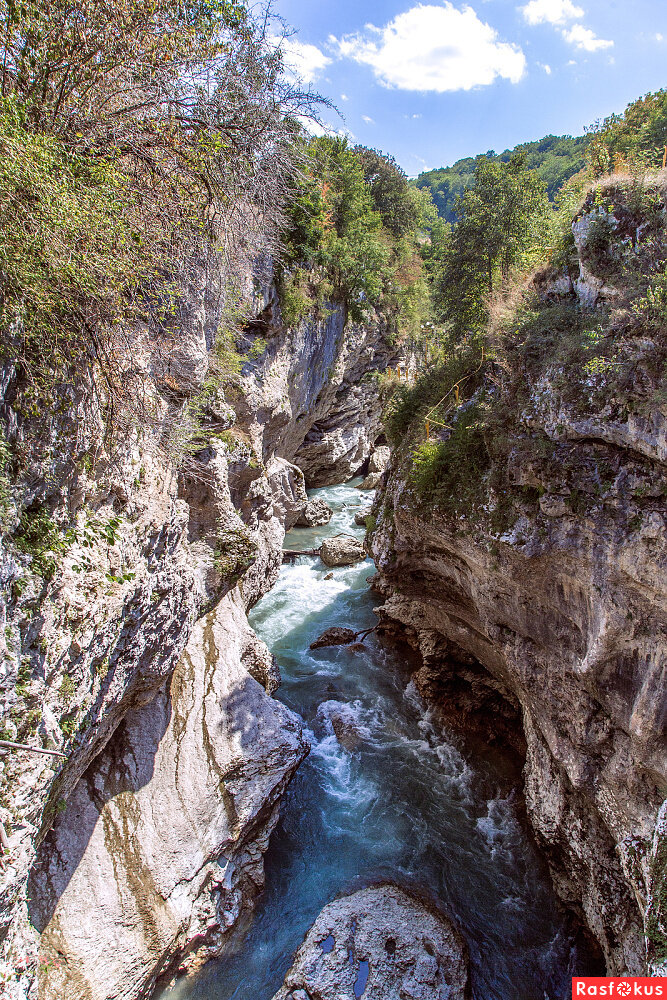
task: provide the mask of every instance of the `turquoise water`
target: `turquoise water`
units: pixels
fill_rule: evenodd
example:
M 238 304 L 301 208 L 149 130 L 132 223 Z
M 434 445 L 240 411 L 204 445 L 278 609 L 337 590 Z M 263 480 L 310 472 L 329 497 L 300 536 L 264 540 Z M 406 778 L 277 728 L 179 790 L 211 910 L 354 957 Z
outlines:
M 519 765 L 511 756 L 472 741 L 465 744 L 439 726 L 410 681 L 409 652 L 401 646 L 383 644 L 371 634 L 361 648 L 336 647 L 310 651 L 308 646 L 327 626 L 340 625 L 361 630 L 377 622 L 372 610 L 378 599 L 365 582 L 375 569 L 371 561 L 331 571 L 315 558 L 303 557 L 297 564 L 283 567 L 278 583 L 251 612 L 250 622 L 276 655 L 284 678 L 277 697 L 302 716 L 313 749 L 290 786 L 266 858 L 266 888 L 247 936 L 237 954 L 206 966 L 196 979 L 181 983 L 167 994 L 169 1000 L 270 1000 L 281 984 L 292 955 L 322 907 L 337 895 L 383 877 L 427 890 L 457 919 L 469 946 L 474 1000 L 564 1000 L 571 995 L 570 977 L 575 974 L 604 974 L 573 939 L 521 813 Z M 352 523 L 355 511 L 370 504 L 369 497 L 350 484 L 312 491 L 333 506 L 336 515 L 325 528 L 292 530 L 286 538 L 286 548 L 308 548 L 341 531 L 364 536 Z

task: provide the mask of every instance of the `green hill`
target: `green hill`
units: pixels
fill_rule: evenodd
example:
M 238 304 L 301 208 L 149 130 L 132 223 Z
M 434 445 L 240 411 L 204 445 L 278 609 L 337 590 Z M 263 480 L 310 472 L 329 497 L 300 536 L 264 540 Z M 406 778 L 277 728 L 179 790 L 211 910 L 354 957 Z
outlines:
M 584 166 L 586 147 L 589 141 L 589 136 L 572 137 L 550 135 L 540 140 L 521 144 L 497 155 L 493 150 L 481 155 L 507 162 L 514 153 L 525 153 L 527 168 L 536 170 L 539 176 L 546 182 L 549 196 L 552 200 L 563 183 Z M 453 166 L 439 168 L 420 174 L 414 182 L 418 188 L 430 188 L 439 215 L 451 222 L 455 221 L 454 208 L 456 199 L 472 183 L 476 157 L 469 157 L 457 161 Z

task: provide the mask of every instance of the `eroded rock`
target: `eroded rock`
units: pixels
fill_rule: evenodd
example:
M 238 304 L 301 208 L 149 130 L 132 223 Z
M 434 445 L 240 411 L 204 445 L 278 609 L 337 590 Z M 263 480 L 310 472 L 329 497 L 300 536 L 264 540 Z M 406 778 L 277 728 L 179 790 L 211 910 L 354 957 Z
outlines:
M 320 552 L 322 561 L 328 566 L 333 567 L 351 565 L 365 559 L 366 555 L 362 543 L 352 536 L 341 535 L 333 538 L 325 539 L 322 543 Z
M 391 451 L 388 445 L 380 445 L 375 448 L 370 457 L 368 467 L 368 473 L 382 473 L 387 469 L 391 455 Z
M 465 945 L 452 922 L 440 912 L 393 884 L 363 889 L 330 903 L 319 915 L 298 951 L 282 987 L 272 1000 L 301 1000 L 303 996 L 320 1000 L 361 997 L 365 1000 L 463 1000 L 467 995 L 468 973 Z
M 356 637 L 356 632 L 348 628 L 334 626 L 327 629 L 310 645 L 309 649 L 316 649 L 329 646 L 349 644 L 354 641 Z
M 372 508 L 367 508 L 355 514 L 354 520 L 356 525 L 364 527 L 366 526 L 367 519 L 371 514 Z
M 332 510 L 326 502 L 320 498 L 309 500 L 296 522 L 296 527 L 313 527 L 325 525 L 330 521 L 333 514 Z
M 360 490 L 369 491 L 374 490 L 380 487 L 382 483 L 382 478 L 383 474 L 380 472 L 369 472 L 362 482 L 357 488 Z
M 295 769 L 307 752 L 298 717 L 266 694 L 242 664 L 250 648 L 256 657 L 258 640 L 250 631 L 241 602 L 231 594 L 195 628 L 169 685 L 152 701 L 129 712 L 101 760 L 80 781 L 39 852 L 30 883 L 31 919 L 40 932 L 40 1000 L 105 1000 L 112 996 L 134 997 L 146 994 L 168 955 L 184 964 L 216 954 L 242 912 L 247 910 L 263 883 L 263 853 L 278 815 L 278 802 Z

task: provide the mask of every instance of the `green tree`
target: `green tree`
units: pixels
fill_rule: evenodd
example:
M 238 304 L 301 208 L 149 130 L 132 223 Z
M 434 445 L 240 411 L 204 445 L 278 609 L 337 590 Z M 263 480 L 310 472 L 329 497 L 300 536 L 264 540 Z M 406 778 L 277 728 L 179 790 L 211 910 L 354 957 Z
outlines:
M 546 229 L 549 209 L 545 186 L 533 171 L 526 170 L 523 156 L 515 156 L 506 163 L 482 157 L 478 159 L 473 184 L 457 202 L 458 219 L 442 248 L 443 254 L 435 290 L 436 302 L 444 318 L 451 321 L 461 331 L 477 327 L 486 316 L 486 301 L 496 288 L 506 283 L 513 268 L 529 261 L 531 249 Z
M 647 94 L 630 103 L 622 114 L 616 114 L 592 125 L 588 154 L 589 161 L 595 177 L 612 171 L 619 165 L 638 163 L 655 169 L 662 164 L 664 148 L 667 144 L 667 90 L 663 90 Z

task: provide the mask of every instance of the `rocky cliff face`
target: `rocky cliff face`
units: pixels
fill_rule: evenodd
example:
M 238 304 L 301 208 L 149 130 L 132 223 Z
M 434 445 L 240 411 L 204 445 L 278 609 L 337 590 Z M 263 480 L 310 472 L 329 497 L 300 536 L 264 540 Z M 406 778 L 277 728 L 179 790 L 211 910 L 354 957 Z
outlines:
M 378 524 L 371 542 L 385 603 L 378 610 L 383 628 L 400 633 L 422 654 L 423 665 L 417 676 L 421 690 L 466 725 L 479 721 L 490 739 L 508 738 L 525 751 L 525 793 L 529 814 L 562 898 L 582 916 L 603 948 L 609 974 L 659 972 L 667 952 L 665 933 L 666 878 L 663 799 L 667 785 L 665 669 L 667 645 L 665 412 L 656 379 L 664 356 L 662 334 L 638 327 L 635 314 L 598 312 L 600 328 L 614 346 L 613 361 L 596 361 L 578 375 L 565 375 L 553 350 L 534 379 L 527 363 L 521 371 L 521 391 L 494 375 L 489 393 L 505 416 L 512 415 L 509 445 L 496 449 L 478 484 L 478 503 L 445 512 L 419 497 L 412 485 L 412 457 L 406 453 L 395 464 L 376 509 Z M 543 312 L 545 326 L 579 295 L 590 309 L 609 284 L 592 280 L 584 265 L 577 283 L 550 280 L 540 285 L 540 296 L 560 311 Z M 633 377 L 624 385 L 619 373 L 631 368 Z M 476 402 L 464 401 L 461 412 Z
M 308 486 L 324 486 L 344 481 L 357 472 L 369 457 L 378 438 L 383 440 L 382 412 L 377 390 L 376 377 L 396 356 L 381 318 L 375 317 L 363 324 L 347 322 L 343 306 L 330 305 L 320 319 L 303 321 L 293 328 L 284 330 L 275 289 L 271 289 L 264 299 L 257 319 L 249 328 L 249 339 L 263 351 L 252 370 L 246 369 L 244 377 L 244 402 L 241 413 L 257 451 L 266 457 L 276 452 L 302 468 Z
M 14 488 L 24 514 L 2 552 L 3 611 L 2 737 L 61 751 L 63 758 L 15 753 L 3 758 L 1 816 L 9 838 L 9 852 L 0 875 L 6 987 L 13 998 L 146 996 L 158 977 L 218 953 L 262 885 L 262 858 L 283 791 L 306 750 L 297 719 L 269 696 L 279 681 L 273 658 L 248 627 L 244 611 L 272 586 L 280 566 L 283 534 L 306 506 L 303 474 L 292 462 L 316 420 L 336 414 L 336 400 L 358 376 L 361 366 L 381 366 L 388 351 L 378 325 L 363 330 L 345 325 L 343 312 L 334 309 L 327 320 L 304 322 L 295 330 L 283 329 L 274 292 L 267 292 L 247 339 L 256 341 L 270 311 L 271 336 L 231 390 L 203 391 L 220 316 L 219 276 L 206 268 L 184 291 L 179 343 L 167 360 L 146 335 L 141 345 L 144 370 L 152 375 L 151 421 L 134 421 L 113 453 L 105 447 L 101 417 L 86 387 L 42 437 L 39 458 L 27 448 L 29 425 L 19 411 L 16 373 L 10 367 L 4 380 L 4 412 L 14 453 L 24 455 Z M 350 474 L 367 458 L 377 433 L 376 418 L 347 409 L 332 446 L 337 478 Z M 184 429 L 186 462 L 177 467 L 163 442 L 166 424 Z M 193 409 L 201 415 L 197 427 L 188 429 Z

